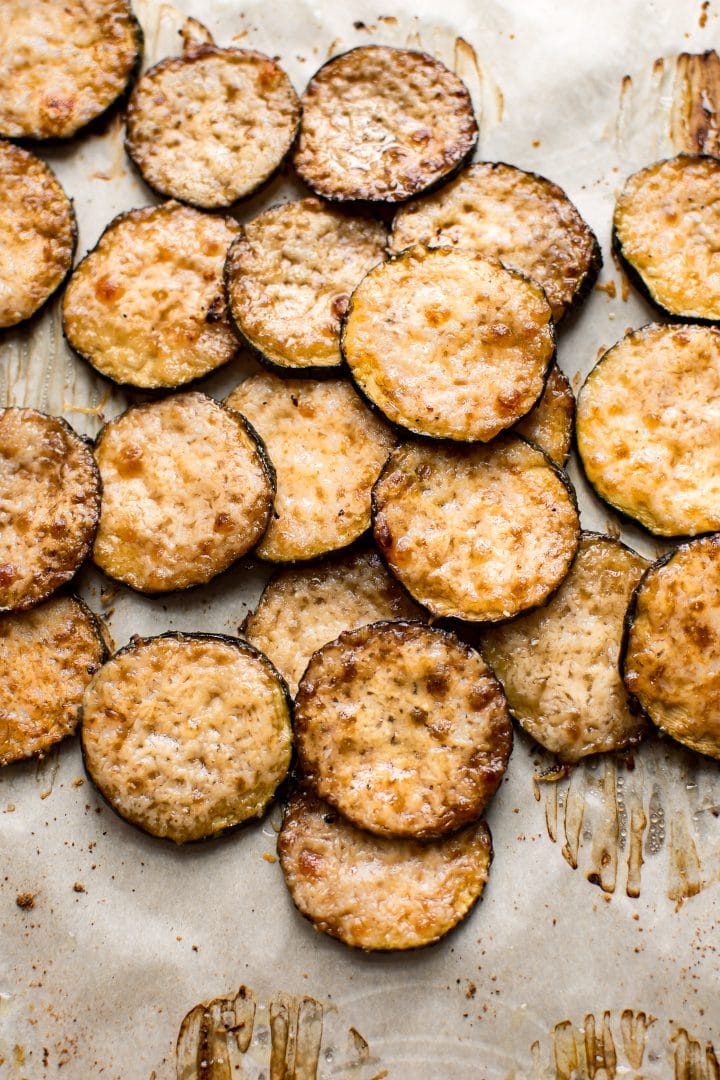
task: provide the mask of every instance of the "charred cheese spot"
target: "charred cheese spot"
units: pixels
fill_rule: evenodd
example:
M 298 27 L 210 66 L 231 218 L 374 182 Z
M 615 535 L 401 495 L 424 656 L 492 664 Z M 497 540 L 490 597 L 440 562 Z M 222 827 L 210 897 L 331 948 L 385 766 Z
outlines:
M 540 399 L 528 415 L 515 426 L 514 430 L 541 448 L 556 465 L 564 466 L 570 453 L 574 425 L 575 407 L 575 398 L 569 380 L 556 364 L 553 364 Z

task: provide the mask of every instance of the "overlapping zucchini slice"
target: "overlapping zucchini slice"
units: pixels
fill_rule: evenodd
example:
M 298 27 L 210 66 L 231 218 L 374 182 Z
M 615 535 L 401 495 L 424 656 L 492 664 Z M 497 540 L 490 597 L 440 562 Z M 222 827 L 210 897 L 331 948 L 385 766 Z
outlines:
M 264 440 L 277 474 L 277 491 L 273 516 L 267 531 L 256 551 L 261 558 L 274 562 L 305 560 L 346 547 L 367 530 L 370 524 L 370 492 L 396 439 L 386 424 L 366 407 L 348 383 L 340 380 L 313 381 L 284 379 L 268 374 L 252 376 L 231 392 L 226 404 L 246 416 Z
M 602 499 L 652 532 L 661 536 L 692 535 L 720 528 L 720 415 L 716 406 L 720 390 L 720 330 L 711 327 L 653 324 L 628 334 L 599 360 L 579 393 L 576 429 L 578 450 L 589 481 Z
M 214 837 L 248 820 L 262 815 L 289 769 L 292 747 L 289 700 L 283 682 L 267 658 L 240 640 L 215 635 L 170 633 L 156 638 L 133 639 L 102 667 L 85 693 L 82 718 L 82 746 L 87 772 L 116 813 L 148 833 L 181 843 Z
M 227 362 L 239 347 L 229 319 L 223 284 L 223 270 L 227 249 L 240 228 L 233 218 L 205 214 L 173 201 L 162 205 L 135 210 L 119 215 L 107 226 L 96 246 L 75 269 L 63 299 L 63 328 L 70 346 L 106 377 L 118 383 L 142 389 L 174 388 L 199 378 Z
M 342 365 L 339 340 L 340 324 L 353 290 L 365 274 L 384 257 L 386 230 L 380 223 L 369 217 L 352 216 L 310 198 L 271 208 L 245 224 L 229 252 L 226 267 L 226 284 L 232 317 L 240 333 L 265 362 L 274 367 L 317 375 Z
M 302 98 L 303 116 L 294 162 L 299 175 L 313 191 L 328 199 L 400 202 L 446 178 L 471 154 L 477 140 L 478 130 L 469 93 L 462 81 L 440 62 L 423 52 L 374 45 L 356 48 L 328 61 L 312 78 Z
M 500 783 L 512 748 L 512 728 L 503 691 L 481 655 L 450 633 L 415 622 L 384 621 L 345 632 L 313 654 L 300 683 L 295 702 L 295 729 L 300 764 L 307 782 L 352 823 L 377 835 L 422 839 L 435 838 L 478 819 Z
M 298 790 L 291 797 L 277 841 L 282 870 L 295 905 L 318 929 L 350 945 L 365 950 L 403 950 L 429 945 L 447 934 L 468 912 L 484 891 L 493 854 L 490 832 L 482 820 L 432 843 L 374 836 L 354 827 L 308 790 Z
M 517 436 L 506 435 L 485 446 L 466 447 L 449 444 L 410 443 L 393 451 L 373 491 L 373 526 L 376 543 L 393 573 L 417 601 L 434 614 L 478 622 L 493 622 L 509 618 L 544 603 L 565 578 L 576 552 L 580 533 L 576 498 L 569 479 L 541 450 Z
M 3 238 L 0 247 L 0 328 L 13 326 L 31 317 L 61 285 L 71 267 L 77 238 L 77 228 L 72 204 L 51 169 L 33 153 L 0 138 L 0 230 Z
M 594 234 L 561 188 L 545 178 L 504 163 L 483 162 L 471 165 L 438 191 L 412 201 L 396 212 L 391 235 L 391 249 L 397 252 L 417 243 L 433 246 L 461 247 L 498 259 L 506 266 L 529 276 L 543 287 L 556 321 L 585 296 L 595 281 L 602 262 L 600 247 Z
M 717 194 L 720 187 L 720 162 L 716 157 L 683 154 L 651 165 L 628 179 L 616 205 L 614 216 L 614 246 L 624 262 L 634 282 L 655 305 L 668 314 L 696 321 L 720 321 L 720 315 L 720 202 Z
M 142 592 L 167 592 L 205 583 L 254 547 L 265 532 L 273 508 L 274 474 L 260 439 L 243 417 L 203 394 L 192 392 L 131 408 L 101 429 L 94 449 L 103 482 L 102 514 L 93 552 L 94 561 L 108 575 Z
M 184 52 L 181 58 L 168 58 L 155 65 L 138 80 L 128 102 L 126 148 L 147 183 L 159 193 L 204 209 L 225 208 L 259 188 L 279 168 L 295 137 L 300 118 L 300 103 L 287 75 L 274 59 L 250 50 L 217 47 L 206 29 L 194 19 L 189 19 L 184 32 Z
M 541 398 L 529 414 L 515 425 L 514 431 L 540 447 L 556 465 L 565 466 L 570 453 L 574 428 L 575 408 L 575 397 L 569 380 L 557 365 L 552 364 Z

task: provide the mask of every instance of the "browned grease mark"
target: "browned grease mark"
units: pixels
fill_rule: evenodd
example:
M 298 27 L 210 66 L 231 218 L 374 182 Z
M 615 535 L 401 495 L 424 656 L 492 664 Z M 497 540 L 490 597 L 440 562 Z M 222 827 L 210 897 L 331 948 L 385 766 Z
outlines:
M 704 28 L 706 26 L 708 17 L 708 11 L 710 4 L 710 0 L 703 0 L 699 17 L 698 24 L 700 28 Z
M 626 893 L 628 897 L 635 898 L 640 897 L 641 877 L 641 869 L 644 861 L 642 853 L 644 832 L 647 825 L 647 819 L 642 805 L 637 796 L 632 795 L 628 808 L 629 818 L 629 845 L 627 867 Z
M 601 811 L 593 831 L 591 851 L 592 868 L 587 875 L 589 881 L 600 886 L 605 893 L 614 893 L 616 884 L 618 856 L 619 826 L 617 783 L 617 771 L 615 762 L 607 757 L 604 763 L 604 774 L 600 785 L 601 797 Z
M 177 1080 L 232 1080 L 232 1072 L 237 1055 L 245 1053 L 251 1042 L 257 1002 L 253 991 L 242 985 L 233 998 L 220 998 L 197 1005 L 187 1014 L 182 1022 L 176 1046 Z
M 621 1015 L 621 1033 L 624 1052 L 630 1066 L 634 1069 L 640 1069 L 643 1062 L 648 1030 L 651 1025 L 656 1022 L 654 1017 L 644 1012 L 635 1012 L 630 1009 L 624 1009 Z
M 698 894 L 703 888 L 702 868 L 694 837 L 692 836 L 686 816 L 682 813 L 678 813 L 670 820 L 669 869 L 668 896 L 679 907 L 685 899 Z
M 577 786 L 571 782 L 566 791 L 565 804 L 564 824 L 565 842 L 562 848 L 563 856 L 572 868 L 576 869 L 578 865 L 578 858 L 585 807 L 585 798 L 584 791 L 578 791 Z
M 553 1059 L 555 1068 L 556 1080 L 573 1080 L 579 1066 L 578 1051 L 575 1036 L 575 1030 L 570 1020 L 559 1022 L 555 1027 L 552 1036 Z
M 699 1041 L 690 1037 L 685 1029 L 679 1028 L 671 1040 L 675 1044 L 674 1063 L 674 1074 L 675 1080 L 720 1080 L 720 1065 L 712 1043 L 708 1041 L 703 1048 Z
M 675 81 L 670 118 L 670 135 L 674 148 L 680 152 L 701 153 L 720 156 L 720 131 L 719 127 L 720 101 L 720 58 L 714 49 L 701 54 L 682 53 L 677 57 Z
M 592 1012 L 586 1015 L 584 1024 L 585 1032 L 585 1052 L 587 1072 L 589 1080 L 593 1080 L 599 1070 L 604 1070 L 607 1080 L 611 1080 L 616 1076 L 617 1064 L 617 1054 L 610 1024 L 610 1011 L 604 1011 L 600 1032 L 597 1032 L 595 1018 Z
M 480 92 L 481 97 L 485 100 L 483 90 L 487 81 L 489 81 L 493 97 L 492 101 L 494 106 L 495 120 L 498 124 L 503 121 L 505 103 L 503 93 L 500 87 L 486 76 L 474 47 L 463 38 L 464 37 L 459 36 L 455 38 L 453 70 L 465 83 L 474 82 Z M 480 102 L 475 103 L 479 109 Z M 480 121 L 482 127 L 482 115 Z

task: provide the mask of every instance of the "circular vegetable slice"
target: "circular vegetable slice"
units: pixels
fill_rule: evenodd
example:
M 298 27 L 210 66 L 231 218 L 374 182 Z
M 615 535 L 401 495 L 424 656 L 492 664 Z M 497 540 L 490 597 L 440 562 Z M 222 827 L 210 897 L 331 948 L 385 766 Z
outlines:
M 142 31 L 127 0 L 45 0 L 41 3 L 29 3 L 25 0 L 3 0 L 0 33 L 0 134 L 14 138 L 69 138 L 109 108 L 124 92 L 142 58 Z
M 8 408 L 0 410 L 0 612 L 23 610 L 35 606 L 72 578 L 89 553 L 96 533 L 100 511 L 100 478 L 91 451 L 85 441 L 61 418 L 49 416 L 32 409 Z
M 616 205 L 614 216 L 614 246 L 623 260 L 633 281 L 656 306 L 669 314 L 693 320 L 720 321 L 720 251 L 716 240 L 720 230 L 720 205 L 717 194 L 720 184 L 720 161 L 713 157 L 683 154 L 647 167 L 629 178 Z
M 269 581 L 254 612 L 248 615 L 242 628 L 247 639 L 269 657 L 284 677 L 292 695 L 296 693 L 299 681 L 312 654 L 323 645 L 333 640 L 343 631 L 386 619 L 422 619 L 427 616 L 408 596 L 386 569 L 379 555 L 373 551 L 361 551 L 326 559 L 311 566 L 279 570 Z
M 379 222 L 367 217 L 352 217 L 339 210 L 327 207 L 316 199 L 310 198 L 274 207 L 245 224 L 229 252 L 226 267 L 226 284 L 232 318 L 243 337 L 269 366 L 317 374 L 339 367 L 342 362 L 339 339 L 341 319 L 347 308 L 350 293 L 369 269 L 384 258 L 386 230 Z
M 393 451 L 373 491 L 373 523 L 375 539 L 390 568 L 414 598 L 434 614 L 481 622 L 501 621 L 544 603 L 565 578 L 577 550 L 580 532 L 576 500 L 569 478 L 538 449 L 517 436 L 504 436 L 488 446 L 467 448 L 449 445 L 408 444 Z
M 231 392 L 226 405 L 245 414 L 264 439 L 277 473 L 277 493 L 273 518 L 256 552 L 261 558 L 278 563 L 304 560 L 348 546 L 368 529 L 370 522 L 370 492 L 396 439 L 385 423 L 367 408 L 348 383 L 338 380 L 316 381 L 283 379 L 269 374 L 252 376 Z
M 464 918 L 484 891 L 493 855 L 491 837 L 487 825 L 482 821 L 432 843 L 374 836 L 354 827 L 309 791 L 297 791 L 292 795 L 278 839 L 278 852 L 286 883 L 296 907 L 320 930 L 348 944 L 366 950 L 404 950 L 428 945 L 440 939 Z
M 203 394 L 193 392 L 169 397 L 157 402 L 131 408 L 100 430 L 95 451 L 103 482 L 103 505 L 92 558 L 106 574 L 142 592 L 167 592 L 205 583 L 254 547 L 267 528 L 273 505 L 274 476 L 260 440 L 245 419 Z
M 382 622 L 345 632 L 313 655 L 300 683 L 295 702 L 295 728 L 300 763 L 308 783 L 352 823 L 378 835 L 429 839 L 457 829 L 479 817 L 502 780 L 512 746 L 512 728 L 503 691 L 481 655 L 450 633 L 413 622 Z
M 174 388 L 198 378 L 226 363 L 237 351 L 238 343 L 229 321 L 223 285 L 223 268 L 227 249 L 240 228 L 233 218 L 207 215 L 175 202 L 136 210 L 119 215 L 105 229 L 95 249 L 76 267 L 63 298 L 63 327 L 70 346 L 105 376 L 118 383 L 143 389 Z
M 661 536 L 692 535 L 720 528 L 720 416 L 715 403 L 720 392 L 720 330 L 709 327 L 652 324 L 625 337 L 599 360 L 579 393 L 576 428 L 578 450 L 589 481 L 602 499 L 652 532 Z
M 77 238 L 77 228 L 72 204 L 51 169 L 33 153 L 0 139 L 0 225 L 3 241 L 0 251 L 0 328 L 13 326 L 31 317 L 61 285 L 71 267 Z
M 650 719 L 674 739 L 701 753 L 720 759 L 720 560 L 720 535 L 716 534 L 685 543 L 656 562 L 647 570 L 636 591 L 628 613 L 622 667 L 626 687 Z
M 618 666 L 624 620 L 632 592 L 649 562 L 618 541 L 603 535 L 584 533 L 575 560 L 559 590 L 544 607 L 504 625 L 489 628 L 482 637 L 481 652 L 504 686 L 512 714 L 535 740 L 566 762 L 575 762 L 591 754 L 622 749 L 640 741 L 647 732 L 647 723 L 629 704 Z
M 556 364 L 552 364 L 541 398 L 528 415 L 515 425 L 514 431 L 540 447 L 555 464 L 564 466 L 570 454 L 574 426 L 575 408 L 575 398 L 569 380 Z
M 278 169 L 293 142 L 300 119 L 300 102 L 285 72 L 272 58 L 249 50 L 216 47 L 208 31 L 193 19 L 186 22 L 183 57 L 166 59 L 154 66 L 139 79 L 128 102 L 126 148 L 147 183 L 161 194 L 207 209 L 226 207 L 256 191 Z
M 543 287 L 556 321 L 585 296 L 593 284 L 602 265 L 602 256 L 596 237 L 562 189 L 545 178 L 504 163 L 483 162 L 471 165 L 438 191 L 417 199 L 398 210 L 393 223 L 390 244 L 392 250 L 399 251 L 418 243 L 434 246 L 459 247 L 499 259 L 507 267 L 524 273 Z
M 0 766 L 33 756 L 41 756 L 57 743 L 73 732 L 78 724 L 83 693 L 105 657 L 105 647 L 97 619 L 87 607 L 75 597 L 64 596 L 52 598 L 31 611 L 0 615 Z
M 240 640 L 212 635 L 171 633 L 156 638 L 134 639 L 103 666 L 87 690 L 83 703 L 82 744 L 87 773 L 119 816 L 153 835 L 181 843 L 214 837 L 248 820 L 262 815 L 289 769 L 292 747 L 290 708 L 284 684 L 267 658 Z
M 472 151 L 479 136 L 470 96 L 463 82 L 444 65 L 426 53 L 382 46 L 367 46 L 354 49 L 327 62 L 312 78 L 302 98 L 303 116 L 294 162 L 297 172 L 313 191 L 328 199 L 400 202 L 440 181 L 460 166 Z
M 496 262 L 449 248 L 430 249 L 417 246 L 372 269 L 353 293 L 342 334 L 342 349 L 354 379 L 364 394 L 392 421 L 417 434 L 461 441 L 489 441 L 529 412 L 540 397 L 555 350 L 551 310 L 540 286 Z

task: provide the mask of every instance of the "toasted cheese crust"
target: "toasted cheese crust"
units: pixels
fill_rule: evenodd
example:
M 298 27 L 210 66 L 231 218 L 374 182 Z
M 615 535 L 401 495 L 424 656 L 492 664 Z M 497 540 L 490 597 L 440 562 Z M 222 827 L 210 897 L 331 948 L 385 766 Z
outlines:
M 443 179 L 465 160 L 477 141 L 477 126 L 468 89 L 448 68 L 426 53 L 381 46 L 359 47 L 328 61 L 311 80 L 302 98 L 303 118 L 294 163 L 299 174 L 312 190 L 328 199 L 400 202 Z
M 469 448 L 449 445 L 408 444 L 393 451 L 373 492 L 373 524 L 375 539 L 389 567 L 414 598 L 434 614 L 481 622 L 501 621 L 544 603 L 567 575 L 579 542 L 579 520 L 575 496 L 568 479 L 541 451 L 517 436 L 503 436 L 487 446 Z
M 292 745 L 289 705 L 284 686 L 268 659 L 237 639 L 205 635 L 167 634 L 157 638 L 135 639 L 104 665 L 86 692 L 83 705 L 82 742 L 86 770 L 107 801 L 124 818 L 150 834 L 180 843 L 210 838 L 263 813 L 289 768 Z
M 142 32 L 127 0 L 45 0 L 41 3 L 29 3 L 25 0 L 3 0 L 0 30 L 0 134 L 14 138 L 68 138 L 102 113 L 121 96 L 140 61 L 142 49 Z
M 450 633 L 413 622 L 382 622 L 345 632 L 313 655 L 300 683 L 295 702 L 295 729 L 300 763 L 307 783 L 354 824 L 378 835 L 426 839 L 440 836 L 479 818 L 501 781 L 512 747 L 512 729 L 504 694 L 481 655 Z
M 720 249 L 716 240 L 720 232 L 720 205 L 717 194 L 720 183 L 720 161 L 713 157 L 684 154 L 649 166 L 629 178 L 616 205 L 614 216 L 614 243 L 651 300 L 664 311 L 682 318 L 720 321 Z
M 575 407 L 575 397 L 569 380 L 556 364 L 552 364 L 541 398 L 528 415 L 515 425 L 514 431 L 540 447 L 555 464 L 564 466 L 570 454 L 574 427 Z
M 622 749 L 638 742 L 648 730 L 644 718 L 630 707 L 618 665 L 625 616 L 632 592 L 649 562 L 613 538 L 594 534 L 583 534 L 574 564 L 557 592 L 545 606 L 504 625 L 490 628 L 483 635 L 481 651 L 504 687 L 512 714 L 535 740 L 567 762 L 574 762 L 592 754 Z
M 438 191 L 420 198 L 401 208 L 394 219 L 390 242 L 392 250 L 398 251 L 418 243 L 434 246 L 459 247 L 498 259 L 506 266 L 527 275 L 543 287 L 557 322 L 591 286 L 602 264 L 600 249 L 594 234 L 561 188 L 545 178 L 503 163 L 483 163 L 472 164 Z
M 0 411 L 0 612 L 22 610 L 35 606 L 72 578 L 89 553 L 97 529 L 100 510 L 100 477 L 89 447 L 64 420 L 29 409 L 9 408 Z
M 232 316 L 239 331 L 261 357 L 279 368 L 309 370 L 339 367 L 342 362 L 339 340 L 340 324 L 353 290 L 368 270 L 383 259 L 387 232 L 379 222 L 367 217 L 353 217 L 310 198 L 274 207 L 245 224 L 229 252 L 226 267 L 226 285 Z
M 186 393 L 132 408 L 105 426 L 98 436 L 95 453 L 103 482 L 102 514 L 93 553 L 94 561 L 107 575 L 143 592 L 166 592 L 205 583 L 254 547 L 265 531 L 272 511 L 274 479 L 260 442 L 243 418 L 201 393 Z
M 641 581 L 628 614 L 628 623 L 622 666 L 626 687 L 653 722 L 682 744 L 720 760 L 720 535 L 715 534 L 682 545 L 651 566 Z
M 237 350 L 237 340 L 231 327 L 223 287 L 223 268 L 228 247 L 240 229 L 233 218 L 207 215 L 173 201 L 162 205 L 135 210 L 120 215 L 107 226 L 94 250 L 76 267 L 63 298 L 63 328 L 69 344 L 105 376 L 119 383 L 143 389 L 177 387 L 202 376 L 227 362 Z
M 52 598 L 29 612 L 0 615 L 0 766 L 33 756 L 40 756 L 75 730 L 80 718 L 80 709 L 84 691 L 105 657 L 105 648 L 97 620 L 91 611 L 77 598 L 64 596 Z
M 262 558 L 274 562 L 305 560 L 348 546 L 370 526 L 370 492 L 396 439 L 385 423 L 367 408 L 348 383 L 339 380 L 315 381 L 285 379 L 268 374 L 250 377 L 233 391 L 226 404 L 248 418 L 265 442 L 277 473 L 277 492 L 273 517 L 256 553 Z
M 247 639 L 269 657 L 283 676 L 293 697 L 311 656 L 319 648 L 339 636 L 341 632 L 381 620 L 394 619 L 422 620 L 427 616 L 408 596 L 386 569 L 379 555 L 373 551 L 362 551 L 326 559 L 312 566 L 280 570 L 268 581 L 256 609 L 245 620 L 243 630 Z
M 601 498 L 654 533 L 665 536 L 693 535 L 720 528 L 720 419 L 715 402 L 720 394 L 720 330 L 709 327 L 653 324 L 629 334 L 605 354 L 591 372 L 579 394 L 576 425 L 578 449 L 587 477 Z
M 367 950 L 398 950 L 416 948 L 433 943 L 450 931 L 468 912 L 484 891 L 492 858 L 491 834 L 483 821 L 430 844 L 412 840 L 377 837 L 357 829 L 310 792 L 298 790 L 292 795 L 278 839 L 279 860 L 292 898 L 301 913 L 312 921 L 316 928 L 351 946 Z
M 343 331 L 342 346 L 351 374 L 363 392 L 392 421 L 417 434 L 463 441 L 488 441 L 528 413 L 541 395 L 555 348 L 551 310 L 541 289 L 530 280 L 491 261 L 466 252 L 417 246 L 372 269 L 353 294 Z
M 3 240 L 0 249 L 0 328 L 13 326 L 32 316 L 59 287 L 70 269 L 76 244 L 77 228 L 72 205 L 51 169 L 31 152 L 0 139 L 0 228 Z

